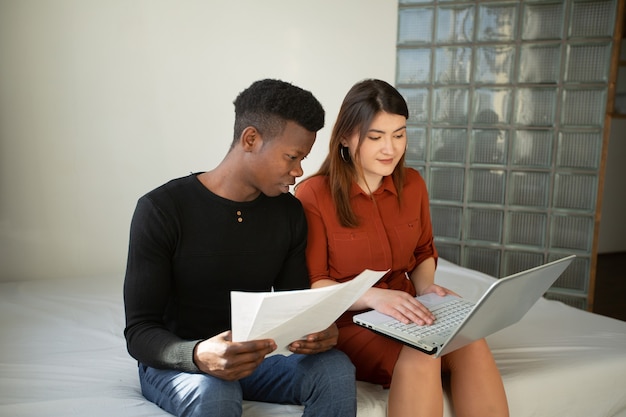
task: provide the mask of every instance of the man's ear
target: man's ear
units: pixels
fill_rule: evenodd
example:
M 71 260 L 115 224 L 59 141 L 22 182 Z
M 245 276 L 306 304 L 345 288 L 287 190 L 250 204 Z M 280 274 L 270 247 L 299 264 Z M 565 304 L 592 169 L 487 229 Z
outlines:
M 256 128 L 252 126 L 247 126 L 242 132 L 240 139 L 240 143 L 245 151 L 250 152 L 256 147 L 260 146 L 262 143 L 262 138 L 259 132 Z

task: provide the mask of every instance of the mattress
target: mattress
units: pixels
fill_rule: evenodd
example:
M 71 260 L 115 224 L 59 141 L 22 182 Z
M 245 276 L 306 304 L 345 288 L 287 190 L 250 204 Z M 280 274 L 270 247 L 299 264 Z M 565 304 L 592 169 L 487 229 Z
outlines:
M 47 416 L 134 417 L 170 415 L 144 399 L 140 392 L 135 361 L 127 354 L 123 333 L 122 276 L 99 277 L 11 282 L 0 283 L 0 416 L 23 417 Z M 487 338 L 504 381 L 512 417 L 548 416 L 589 417 L 626 416 L 626 323 L 573 308 L 556 301 L 540 299 L 521 321 Z M 477 300 L 495 278 L 458 266 L 441 259 L 435 280 L 469 299 Z M 358 381 L 358 417 L 385 417 L 387 392 L 378 386 Z M 300 416 L 302 407 L 250 402 L 245 402 L 244 417 L 271 416 Z M 454 417 L 447 394 L 444 405 L 446 417 Z

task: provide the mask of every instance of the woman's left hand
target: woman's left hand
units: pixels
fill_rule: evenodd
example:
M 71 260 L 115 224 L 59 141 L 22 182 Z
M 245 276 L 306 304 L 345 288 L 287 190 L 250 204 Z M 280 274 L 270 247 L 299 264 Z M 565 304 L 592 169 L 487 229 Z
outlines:
M 431 293 L 434 293 L 442 297 L 448 295 L 452 295 L 459 296 L 459 295 L 452 291 L 446 288 L 436 284 L 430 284 L 430 285 L 418 291 L 418 295 L 423 295 Z
M 326 351 L 332 348 L 337 344 L 338 336 L 338 327 L 333 323 L 330 327 L 320 332 L 309 334 L 306 339 L 295 341 L 289 345 L 289 350 L 294 353 L 303 354 L 314 354 Z

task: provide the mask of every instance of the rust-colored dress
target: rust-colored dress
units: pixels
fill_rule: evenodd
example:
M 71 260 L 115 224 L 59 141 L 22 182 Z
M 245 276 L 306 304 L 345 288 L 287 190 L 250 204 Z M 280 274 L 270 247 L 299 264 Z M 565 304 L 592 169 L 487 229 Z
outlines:
M 349 281 L 365 269 L 392 271 L 376 283 L 377 287 L 402 290 L 415 295 L 414 286 L 407 276 L 417 265 L 430 257 L 437 259 L 437 252 L 434 246 L 427 191 L 424 181 L 416 170 L 407 167 L 403 194 L 400 202 L 391 177 L 385 177 L 381 186 L 370 198 L 355 182 L 350 193 L 352 206 L 361 224 L 355 228 L 342 227 L 339 223 L 328 183 L 328 178 L 324 176 L 315 176 L 304 181 L 298 186 L 296 195 L 304 205 L 308 225 L 307 262 L 312 283 L 321 279 L 329 279 L 339 282 Z M 357 379 L 375 383 L 388 387 L 402 344 L 353 324 L 352 317 L 358 311 L 347 311 L 337 322 L 339 333 L 338 348 L 349 356 L 357 368 Z

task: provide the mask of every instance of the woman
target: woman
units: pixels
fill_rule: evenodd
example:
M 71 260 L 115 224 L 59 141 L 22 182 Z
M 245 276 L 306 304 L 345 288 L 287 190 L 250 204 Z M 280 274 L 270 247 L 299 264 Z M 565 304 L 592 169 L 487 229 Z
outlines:
M 351 316 L 363 310 L 375 309 L 406 323 L 433 324 L 434 316 L 413 297 L 429 293 L 446 294 L 450 291 L 433 283 L 437 254 L 433 241 L 426 185 L 418 172 L 404 166 L 404 156 L 407 144 L 406 129 L 408 110 L 405 100 L 395 88 L 382 80 L 365 80 L 353 86 L 344 99 L 330 138 L 330 151 L 318 172 L 298 186 L 296 194 L 303 204 L 309 225 L 307 255 L 310 278 L 314 288 L 340 283 L 352 279 L 366 268 L 376 270 L 392 270 L 383 279 L 370 289 L 338 320 L 339 332 L 338 348 L 348 354 L 357 368 L 357 379 L 379 384 L 389 388 L 388 416 L 441 416 L 443 412 L 442 373 L 449 374 L 452 398 L 457 416 L 508 416 L 508 407 L 503 384 L 494 360 L 485 340 L 479 340 L 437 359 L 353 324 Z

